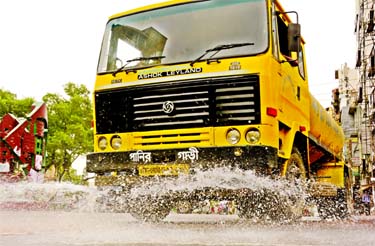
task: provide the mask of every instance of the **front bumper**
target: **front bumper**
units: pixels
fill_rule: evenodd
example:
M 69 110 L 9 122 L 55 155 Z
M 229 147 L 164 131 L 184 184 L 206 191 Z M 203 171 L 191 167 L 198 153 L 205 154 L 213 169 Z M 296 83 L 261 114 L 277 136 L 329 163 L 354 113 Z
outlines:
M 130 180 L 140 176 L 140 169 L 145 166 L 180 165 L 188 166 L 191 170 L 198 169 L 203 170 L 220 167 L 234 167 L 246 170 L 257 170 L 263 172 L 268 172 L 277 167 L 277 150 L 273 148 L 261 146 L 248 146 L 246 147 L 205 148 L 174 149 L 170 150 L 141 151 L 125 152 L 99 153 L 91 153 L 87 155 L 87 162 L 86 168 L 87 172 L 95 173 L 100 176 L 107 176 L 110 180 L 115 179 L 122 179 L 121 182 L 129 183 Z M 115 171 L 117 177 L 108 177 Z

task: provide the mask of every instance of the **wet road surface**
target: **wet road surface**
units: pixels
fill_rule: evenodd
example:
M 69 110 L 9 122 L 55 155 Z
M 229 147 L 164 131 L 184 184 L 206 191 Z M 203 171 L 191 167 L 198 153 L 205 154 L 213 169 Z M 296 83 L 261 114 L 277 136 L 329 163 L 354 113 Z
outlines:
M 27 245 L 104 245 L 108 246 L 127 245 L 141 246 L 146 245 L 177 245 L 181 246 L 200 245 L 321 245 L 375 245 L 375 217 L 369 216 L 354 217 L 344 221 L 306 221 L 290 224 L 256 224 L 239 218 L 235 215 L 170 214 L 163 222 L 154 224 L 139 222 L 128 214 L 54 211 L 0 211 L 0 246 Z

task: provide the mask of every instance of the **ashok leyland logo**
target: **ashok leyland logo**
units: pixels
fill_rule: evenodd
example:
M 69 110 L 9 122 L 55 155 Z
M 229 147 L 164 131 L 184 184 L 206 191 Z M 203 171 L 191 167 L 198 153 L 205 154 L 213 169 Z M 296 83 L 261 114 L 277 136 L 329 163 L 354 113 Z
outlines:
M 162 106 L 162 108 L 163 112 L 167 114 L 171 114 L 175 109 L 175 106 L 173 102 L 171 101 L 165 101 Z

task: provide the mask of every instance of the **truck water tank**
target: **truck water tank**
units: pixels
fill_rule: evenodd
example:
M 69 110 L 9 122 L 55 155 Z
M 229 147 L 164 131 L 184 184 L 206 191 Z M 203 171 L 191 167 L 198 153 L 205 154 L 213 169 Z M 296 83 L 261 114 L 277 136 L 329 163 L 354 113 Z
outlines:
M 343 131 L 341 127 L 313 96 L 311 94 L 310 109 L 310 130 L 309 137 L 315 141 L 319 145 L 332 154 L 337 157 L 341 157 L 341 155 L 345 139 Z

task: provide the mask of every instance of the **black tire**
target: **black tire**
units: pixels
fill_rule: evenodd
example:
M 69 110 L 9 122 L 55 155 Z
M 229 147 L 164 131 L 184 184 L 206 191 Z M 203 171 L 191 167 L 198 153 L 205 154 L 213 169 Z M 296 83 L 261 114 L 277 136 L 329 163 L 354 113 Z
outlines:
M 300 187 L 301 191 L 296 194 L 291 195 L 291 197 L 286 197 L 277 191 L 268 189 L 264 189 L 257 191 L 246 190 L 236 202 L 239 217 L 252 220 L 256 222 L 289 222 L 294 221 L 302 216 L 305 203 L 304 197 L 299 196 L 303 194 L 302 187 Z M 295 148 L 292 153 L 290 158 L 284 162 L 285 174 L 285 178 L 293 184 L 303 186 L 306 178 L 306 174 L 303 159 L 299 151 Z
M 236 200 L 238 215 L 241 218 L 252 220 L 253 222 L 264 223 L 284 222 L 288 221 L 290 217 L 290 213 L 289 209 L 285 205 L 285 197 L 281 197 L 279 193 L 273 190 L 265 189 L 254 191 L 247 191 L 247 194 L 237 201 Z
M 297 148 L 293 148 L 290 158 L 286 161 L 284 165 L 287 165 L 283 168 L 286 168 L 285 178 L 291 182 L 301 181 L 305 181 L 306 179 L 306 172 L 303 159 L 301 154 L 300 153 Z
M 303 213 L 303 210 L 305 206 L 305 196 L 304 198 L 306 179 L 306 171 L 304 163 L 302 156 L 297 148 L 293 148 L 290 158 L 286 161 L 284 165 L 285 170 L 285 178 L 292 184 L 290 185 L 295 185 L 298 192 L 289 198 L 290 214 L 292 220 L 296 220 L 302 217 Z

